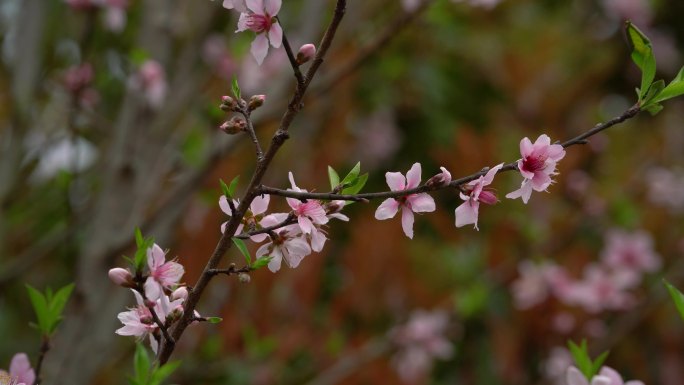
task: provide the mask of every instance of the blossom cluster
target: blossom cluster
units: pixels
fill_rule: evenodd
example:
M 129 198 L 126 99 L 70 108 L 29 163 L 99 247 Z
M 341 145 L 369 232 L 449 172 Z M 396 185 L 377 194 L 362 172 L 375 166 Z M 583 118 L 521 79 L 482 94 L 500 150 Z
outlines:
M 662 258 L 653 250 L 653 241 L 649 234 L 643 231 L 627 232 L 620 230 L 612 230 L 606 233 L 606 244 L 601 253 L 600 261 L 586 266 L 581 279 L 573 279 L 566 269 L 553 263 L 534 264 L 529 261 L 524 261 L 519 265 L 520 277 L 511 285 L 517 308 L 528 309 L 546 300 L 549 296 L 553 296 L 566 305 L 582 307 L 586 312 L 595 313 L 605 310 L 623 310 L 632 306 L 635 300 L 630 291 L 640 283 L 645 273 L 652 273 L 660 268 Z
M 183 303 L 187 299 L 188 291 L 180 282 L 184 272 L 184 267 L 176 261 L 166 261 L 166 254 L 158 244 L 154 244 L 146 250 L 146 258 L 147 268 L 145 272 L 137 271 L 134 276 L 130 270 L 122 268 L 114 268 L 109 271 L 109 277 L 116 284 L 120 286 L 130 288 L 136 299 L 136 306 L 118 314 L 118 318 L 123 325 L 115 333 L 124 336 L 134 336 L 140 339 L 148 338 L 151 347 L 156 353 L 161 336 L 160 326 L 155 318 L 162 322 L 163 327 L 168 328 L 182 316 L 184 311 Z
M 339 212 L 346 206 L 344 201 L 333 201 L 325 204 L 317 200 L 311 200 L 302 201 L 292 198 L 287 198 L 287 202 L 292 211 L 288 213 L 273 213 L 267 214 L 270 195 L 254 198 L 235 233 L 240 234 L 246 229 L 249 233 L 288 222 L 289 217 L 296 219 L 296 223 L 289 224 L 267 232 L 257 233 L 250 236 L 250 240 L 257 243 L 268 241 L 260 246 L 256 253 L 256 258 L 271 257 L 267 267 L 273 272 L 279 271 L 283 261 L 291 268 L 297 267 L 304 258 L 313 252 L 321 252 L 327 239 L 326 225 L 331 218 L 348 222 L 349 217 Z M 219 206 L 225 214 L 232 217 L 232 210 L 226 196 L 221 196 L 219 200 Z M 290 191 L 301 192 L 307 192 L 296 185 L 293 174 L 289 172 L 289 178 L 291 185 Z M 239 200 L 233 200 L 232 204 L 237 207 Z M 221 232 L 225 231 L 226 222 L 221 227 Z

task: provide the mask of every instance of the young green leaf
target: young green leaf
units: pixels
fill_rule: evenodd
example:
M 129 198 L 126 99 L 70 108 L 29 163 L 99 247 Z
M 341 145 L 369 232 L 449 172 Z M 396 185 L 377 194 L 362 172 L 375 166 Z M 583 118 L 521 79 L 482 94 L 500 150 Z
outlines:
M 684 320 L 684 294 L 668 282 L 667 280 L 663 279 L 664 284 L 668 290 L 682 319 Z
M 236 76 L 233 76 L 231 85 L 232 91 L 233 94 L 238 101 L 241 99 L 241 91 L 239 86 L 238 81 Z
M 598 373 L 600 369 L 603 365 L 609 354 L 609 351 L 605 351 L 596 358 L 592 364 L 592 376 Z
M 152 374 L 148 385 L 159 385 L 168 377 L 180 366 L 181 362 L 179 361 L 173 361 L 167 363 L 159 368 L 155 368 Z
M 47 335 L 49 334 L 50 326 L 50 313 L 48 303 L 44 295 L 36 289 L 31 286 L 27 284 L 26 287 L 28 292 L 29 298 L 31 302 L 37 318 L 37 325 L 42 334 Z
M 681 68 L 677 76 L 657 95 L 654 101 L 656 103 L 664 101 L 684 94 L 684 67 Z
M 207 317 L 206 320 L 209 323 L 213 324 L 217 324 L 223 321 L 224 320 L 220 317 Z
M 366 173 L 362 175 L 355 179 L 354 183 L 347 187 L 342 190 L 343 195 L 344 194 L 356 194 L 361 191 L 361 190 L 365 185 L 368 179 L 368 173 Z
M 328 166 L 328 173 L 331 189 L 333 190 L 338 186 L 340 181 L 338 173 L 330 166 Z
M 136 227 L 135 230 L 135 238 L 137 247 L 141 247 L 144 241 L 144 239 L 141 231 L 139 227 Z
M 250 267 L 255 270 L 263 267 L 268 265 L 268 263 L 274 258 L 271 256 L 264 256 L 259 258 L 250 266 Z
M 137 343 L 134 355 L 134 372 L 135 378 L 139 384 L 147 384 L 148 382 L 150 370 L 150 365 L 151 365 L 149 356 L 144 346 L 140 343 Z
M 50 314 L 50 320 L 51 322 L 48 334 L 52 334 L 55 330 L 62 318 L 62 313 L 65 306 L 74 288 L 74 284 L 73 283 L 63 287 L 56 292 L 53 297 L 51 294 L 48 306 Z
M 248 266 L 252 265 L 251 264 L 251 256 L 243 240 L 239 238 L 232 238 L 233 242 L 235 245 L 243 255 L 245 259 Z
M 238 175 L 232 179 L 228 188 L 229 197 L 233 197 L 240 178 L 240 176 Z
M 225 198 L 232 198 L 232 196 L 228 187 L 225 182 L 221 179 L 219 179 L 220 184 L 223 195 L 227 197 Z
M 358 178 L 360 171 L 360 162 L 357 162 L 357 163 L 341 182 L 342 185 L 347 186 L 352 185 L 354 181 Z
M 639 97 L 640 101 L 643 100 L 651 85 L 654 79 L 656 70 L 656 63 L 655 58 L 650 40 L 646 36 L 646 35 L 630 22 L 626 21 L 626 32 L 631 50 L 632 50 L 631 57 L 635 64 L 641 69 L 642 73 L 641 88 L 640 86 Z

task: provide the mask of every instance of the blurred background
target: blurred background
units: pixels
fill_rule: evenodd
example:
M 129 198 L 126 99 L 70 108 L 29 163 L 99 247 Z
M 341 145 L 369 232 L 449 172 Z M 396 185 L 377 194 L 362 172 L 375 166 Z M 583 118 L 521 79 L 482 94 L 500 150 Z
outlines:
M 528 205 L 502 197 L 519 186 L 520 176 L 509 172 L 494 181 L 501 203 L 481 207 L 479 229 L 454 227 L 454 209 L 462 202 L 454 191 L 436 193 L 437 212 L 416 217 L 414 241 L 403 236 L 399 219 L 378 222 L 373 215 L 379 202 L 351 204 L 345 211 L 352 221 L 331 223 L 325 250 L 308 256 L 297 269 L 255 271 L 248 285 L 226 277 L 215 278 L 198 308 L 202 314 L 224 317 L 220 325 L 201 325 L 188 329 L 173 357 L 184 362 L 171 382 L 181 384 L 558 384 L 569 363 L 565 341 L 586 338 L 595 353 L 611 349 L 607 363 L 629 378 L 650 384 L 681 385 L 684 326 L 659 279 L 663 277 L 684 288 L 684 102 L 673 99 L 655 118 L 645 113 L 592 139 L 588 145 L 570 148 L 549 194 L 535 193 Z M 248 180 L 255 162 L 249 138 L 223 135 L 217 128 L 227 117 L 218 107 L 235 74 L 245 95 L 267 94 L 266 104 L 254 114 L 260 139 L 266 144 L 276 127 L 294 83 L 284 52 L 272 49 L 260 68 L 249 53 L 252 33 L 234 34 L 238 14 L 222 8 L 220 1 L 141 0 L 3 0 L 0 4 L 2 42 L 0 86 L 0 367 L 6 368 L 14 352 L 25 351 L 35 360 L 41 341 L 29 324 L 34 318 L 23 284 L 56 288 L 74 280 L 77 286 L 44 368 L 45 384 L 121 384 L 132 369 L 133 338 L 116 336 L 117 314 L 135 303 L 132 295 L 108 281 L 106 272 L 132 253 L 134 227 L 139 226 L 187 267 L 184 282 L 193 285 L 220 237 L 219 178 Z M 424 180 L 445 166 L 456 178 L 519 156 L 519 139 L 547 133 L 553 140 L 566 139 L 624 111 L 635 102 L 639 76 L 622 33 L 623 20 L 630 19 L 653 40 L 660 77 L 669 81 L 684 63 L 684 2 L 676 0 L 520 0 L 420 1 L 369 0 L 350 2 L 339 33 L 284 146 L 266 176 L 265 184 L 287 188 L 287 172 L 292 170 L 301 189 L 327 191 L 327 165 L 346 172 L 359 160 L 370 176 L 366 191 L 386 190 L 385 171 L 407 171 L 414 162 L 422 162 Z M 334 1 L 287 0 L 278 16 L 293 47 L 318 42 L 332 11 Z M 286 210 L 285 200 L 272 199 L 271 210 Z M 224 263 L 238 262 L 243 258 L 231 250 Z

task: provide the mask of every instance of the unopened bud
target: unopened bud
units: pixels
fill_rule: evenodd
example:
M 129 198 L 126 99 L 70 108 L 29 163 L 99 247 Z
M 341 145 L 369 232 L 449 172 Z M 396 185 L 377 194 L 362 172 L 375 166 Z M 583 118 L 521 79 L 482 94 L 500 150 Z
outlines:
M 264 103 L 266 96 L 264 95 L 255 95 L 251 97 L 249 101 L 248 106 L 249 111 L 252 111 L 262 106 Z
M 249 274 L 243 272 L 243 273 L 238 274 L 238 279 L 240 283 L 244 283 L 246 284 L 250 282 L 251 280 L 251 278 Z
M 449 171 L 444 167 L 439 167 L 442 171 L 441 173 L 437 174 L 429 179 L 426 183 L 427 186 L 432 188 L 435 187 L 443 187 L 448 185 L 451 181 L 451 175 Z
M 237 102 L 232 97 L 225 95 L 221 98 L 222 102 L 220 106 L 220 109 L 224 111 L 235 111 L 237 107 Z
M 341 200 L 330 201 L 326 206 L 327 210 L 326 210 L 328 214 L 337 213 L 341 211 L 345 206 L 346 202 Z
M 109 270 L 108 275 L 111 281 L 115 284 L 119 286 L 131 288 L 135 287 L 135 283 L 133 281 L 133 277 L 130 271 L 126 269 L 122 268 L 113 268 Z
M 478 200 L 482 203 L 489 204 L 487 205 L 492 205 L 497 204 L 498 200 L 495 194 L 492 192 L 488 190 L 482 190 L 479 195 Z
M 240 132 L 245 131 L 247 126 L 245 120 L 238 117 L 234 117 L 229 120 L 223 123 L 219 128 L 227 134 L 232 135 L 236 134 Z
M 297 63 L 301 65 L 313 59 L 315 55 L 316 51 L 316 49 L 315 45 L 311 44 L 306 44 L 302 46 L 301 46 L 297 54 L 296 59 Z
M 185 286 L 181 286 L 172 292 L 171 297 L 171 299 L 175 301 L 176 300 L 181 299 L 186 300 L 188 296 L 188 291 L 186 287 Z

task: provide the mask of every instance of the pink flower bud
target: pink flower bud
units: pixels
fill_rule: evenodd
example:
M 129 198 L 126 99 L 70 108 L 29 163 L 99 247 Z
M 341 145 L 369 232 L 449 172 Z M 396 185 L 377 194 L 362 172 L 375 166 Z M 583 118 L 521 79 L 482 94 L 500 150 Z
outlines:
M 229 120 L 223 123 L 219 128 L 227 134 L 232 135 L 236 134 L 242 131 L 246 130 L 246 123 L 242 118 L 234 117 Z
M 443 187 L 447 185 L 451 182 L 451 175 L 449 171 L 444 167 L 439 167 L 442 171 L 441 173 L 437 174 L 429 179 L 426 183 L 429 187 Z
M 181 299 L 186 300 L 188 296 L 188 291 L 186 287 L 182 286 L 178 288 L 171 294 L 171 299 L 174 300 Z
M 220 106 L 221 110 L 226 111 L 235 111 L 237 108 L 237 102 L 232 97 L 225 95 L 221 98 L 222 102 Z
M 302 46 L 301 46 L 297 54 L 296 60 L 299 65 L 303 64 L 313 59 L 315 55 L 316 51 L 316 49 L 315 45 L 311 44 L 306 44 Z
M 495 194 L 492 192 L 488 190 L 482 190 L 479 195 L 478 200 L 482 203 L 489 204 L 487 205 L 492 205 L 497 204 L 498 200 Z
M 258 108 L 263 105 L 264 102 L 266 97 L 265 95 L 255 95 L 250 98 L 248 105 L 248 110 L 252 111 Z
M 115 284 L 119 286 L 126 287 L 130 288 L 135 286 L 134 284 L 132 275 L 129 270 L 122 268 L 113 268 L 109 270 L 108 275 L 111 281 Z

